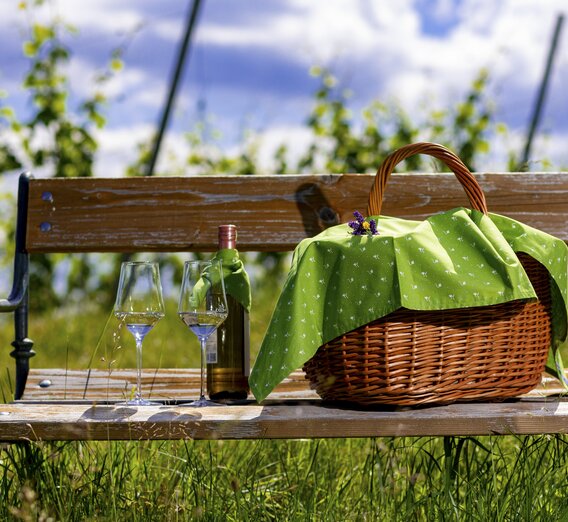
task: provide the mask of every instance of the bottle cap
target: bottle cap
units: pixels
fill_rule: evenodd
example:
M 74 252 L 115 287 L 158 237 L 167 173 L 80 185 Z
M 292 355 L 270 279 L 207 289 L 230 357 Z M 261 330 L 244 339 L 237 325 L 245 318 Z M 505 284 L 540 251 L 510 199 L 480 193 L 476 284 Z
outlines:
M 237 226 L 230 224 L 225 225 L 220 225 L 218 228 L 218 238 L 219 248 L 236 248 L 237 238 Z

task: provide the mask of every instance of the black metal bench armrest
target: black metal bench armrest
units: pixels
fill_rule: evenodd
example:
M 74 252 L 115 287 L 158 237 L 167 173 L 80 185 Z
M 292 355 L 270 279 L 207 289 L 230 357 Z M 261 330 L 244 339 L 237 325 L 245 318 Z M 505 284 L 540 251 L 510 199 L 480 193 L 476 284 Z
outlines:
M 15 253 L 14 258 L 14 267 L 13 284 L 11 292 L 7 299 L 0 299 L 0 313 L 14 312 L 15 338 L 11 344 L 14 348 L 10 355 L 16 359 L 16 381 L 15 398 L 17 399 L 21 397 L 25 388 L 26 381 L 29 370 L 29 358 L 35 354 L 32 349 L 33 343 L 28 337 L 28 293 L 29 271 L 29 256 L 26 250 L 27 217 L 29 190 L 29 182 L 32 177 L 30 173 L 22 173 L 19 179 Z
M 7 299 L 0 299 L 0 313 L 13 312 L 22 304 L 26 295 L 28 285 L 27 254 L 16 251 L 14 263 L 14 276 L 12 289 Z

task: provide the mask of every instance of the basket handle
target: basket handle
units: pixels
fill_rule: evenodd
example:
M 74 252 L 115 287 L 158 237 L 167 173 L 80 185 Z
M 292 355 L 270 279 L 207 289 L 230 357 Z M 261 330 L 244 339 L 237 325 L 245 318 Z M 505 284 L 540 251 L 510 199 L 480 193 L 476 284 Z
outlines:
M 369 195 L 367 215 L 380 215 L 387 180 L 397 164 L 409 157 L 416 154 L 427 154 L 440 160 L 453 171 L 463 188 L 473 209 L 480 211 L 487 215 L 488 211 L 484 194 L 478 182 L 460 158 L 444 146 L 435 143 L 425 142 L 420 142 L 404 146 L 394 151 L 383 161 L 376 174 L 374 182 Z

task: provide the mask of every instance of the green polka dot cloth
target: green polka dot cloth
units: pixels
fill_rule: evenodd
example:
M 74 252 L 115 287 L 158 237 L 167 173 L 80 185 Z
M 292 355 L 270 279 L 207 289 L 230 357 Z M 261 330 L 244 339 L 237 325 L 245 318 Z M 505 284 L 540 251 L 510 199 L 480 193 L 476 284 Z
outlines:
M 222 263 L 223 277 L 226 294 L 233 296 L 249 313 L 251 308 L 251 287 L 249 277 L 247 273 L 236 249 L 220 249 L 214 254 L 213 259 L 219 259 Z
M 550 235 L 503 216 L 462 208 L 434 215 L 424 221 L 413 221 L 385 216 L 375 217 L 379 235 L 352 235 L 347 224 L 338 225 L 300 243 L 295 250 L 290 271 L 270 322 L 249 380 L 251 389 L 257 401 L 262 401 L 281 381 L 311 358 L 320 346 L 343 334 L 403 307 L 418 310 L 436 310 L 491 305 L 519 299 L 531 299 L 536 297 L 532 286 L 514 252 L 525 252 L 543 264 L 550 271 L 553 306 L 553 339 L 548 366 L 550 373 L 564 377 L 560 350 L 567 345 L 568 289 L 568 247 L 564 242 Z
M 249 278 L 247 273 L 236 249 L 220 249 L 215 254 L 211 260 L 221 260 L 222 272 L 222 276 L 226 293 L 232 296 L 249 312 L 251 308 L 251 287 Z M 189 302 L 192 307 L 198 307 L 201 302 L 206 299 L 207 293 L 211 287 L 211 282 L 218 283 L 220 278 L 219 270 L 212 270 L 210 265 L 208 265 L 197 282 L 192 291 Z

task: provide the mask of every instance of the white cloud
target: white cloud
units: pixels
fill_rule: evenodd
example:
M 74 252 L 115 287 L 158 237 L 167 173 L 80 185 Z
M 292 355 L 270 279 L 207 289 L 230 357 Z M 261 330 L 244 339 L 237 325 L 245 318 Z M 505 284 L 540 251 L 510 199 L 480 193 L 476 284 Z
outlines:
M 229 25 L 213 24 L 203 19 L 197 35 L 199 40 L 205 43 L 230 46 L 247 46 L 256 45 L 274 49 L 308 65 L 312 65 L 316 62 L 326 63 L 338 56 L 354 55 L 375 50 L 381 44 L 397 36 L 418 31 L 418 19 L 412 8 L 410 0 L 377 4 L 344 0 L 329 0 L 324 3 L 301 0 L 289 0 L 287 9 L 257 25 Z M 164 26 L 162 34 L 168 30 Z
M 118 2 L 111 0 L 82 0 L 78 2 L 74 0 L 57 0 L 53 2 L 46 2 L 42 7 L 33 9 L 34 16 L 43 21 L 50 20 L 55 14 L 67 22 L 77 27 L 87 27 L 109 33 L 114 32 L 128 32 L 144 22 L 144 16 L 135 0 L 122 0 Z
M 488 67 L 496 84 L 508 93 L 519 88 L 535 90 L 541 75 L 555 17 L 560 10 L 565 9 L 565 0 L 508 0 L 501 2 L 490 0 L 466 0 L 457 7 L 451 2 L 451 7 L 458 10 L 457 23 L 446 36 L 437 38 L 421 33 L 418 13 L 413 1 L 375 3 L 332 0 L 324 3 L 301 0 L 290 0 L 286 11 L 260 25 L 213 25 L 204 20 L 198 32 L 201 42 L 227 46 L 255 46 L 273 49 L 307 66 L 317 63 L 334 65 L 356 92 L 357 86 L 350 82 L 351 77 L 364 77 L 376 82 L 376 96 L 397 96 L 410 112 L 414 111 L 426 92 L 434 94 L 440 101 L 454 100 L 468 89 L 472 80 L 481 68 Z M 433 5 L 438 17 L 449 17 L 450 3 L 446 0 Z M 557 56 L 567 55 L 568 39 L 564 38 L 563 46 Z M 557 59 L 556 75 L 568 66 Z
M 259 153 L 259 163 L 260 167 L 263 172 L 274 172 L 275 167 L 274 160 L 274 156 L 277 150 L 281 145 L 286 144 L 287 150 L 287 160 L 292 164 L 296 164 L 302 155 L 304 155 L 313 140 L 313 135 L 310 129 L 304 126 L 284 125 L 278 125 L 270 128 L 253 137 L 260 144 Z
M 536 139 L 531 156 L 536 165 L 531 165 L 531 170 L 551 170 L 551 165 L 554 170 L 568 170 L 568 151 L 567 147 L 568 141 L 568 131 L 561 133 L 556 133 L 552 135 L 543 134 L 539 134 Z
M 113 177 L 124 176 L 126 167 L 138 158 L 138 151 L 137 146 L 142 143 L 148 141 L 154 129 L 148 125 L 128 125 L 130 126 L 110 129 L 97 130 L 94 133 L 99 145 L 99 149 L 97 152 L 97 160 L 95 168 L 95 175 L 102 177 Z
M 126 68 L 118 73 L 113 75 L 110 79 L 99 85 L 96 84 L 96 78 L 103 70 L 94 70 L 92 64 L 81 57 L 73 54 L 66 68 L 65 73 L 71 80 L 72 87 L 74 94 L 82 98 L 92 96 L 95 91 L 101 89 L 107 97 L 112 98 L 123 94 L 126 92 L 132 92 L 142 97 L 145 88 L 151 81 L 146 71 L 138 68 Z
M 484 54 L 490 59 L 494 56 L 491 64 L 498 75 L 509 78 L 516 84 L 525 84 L 532 85 L 540 79 L 556 16 L 561 10 L 566 8 L 565 2 L 550 0 L 546 2 L 539 2 L 532 0 L 519 0 L 496 3 L 488 0 L 482 2 L 470 0 L 464 3 L 460 33 L 471 35 L 474 39 L 468 43 L 473 46 L 482 45 L 488 46 Z M 458 49 L 462 49 L 467 42 L 457 38 Z M 566 39 L 562 48 L 568 47 Z
M 156 130 L 152 125 L 142 124 L 140 125 L 130 125 L 117 128 L 96 131 L 96 138 L 99 144 L 95 169 L 95 175 L 102 177 L 116 177 L 123 176 L 127 167 L 135 162 L 139 156 L 138 145 L 147 144 Z M 156 171 L 168 173 L 179 170 L 188 152 L 188 144 L 183 132 L 170 131 L 165 135 L 160 153 Z

